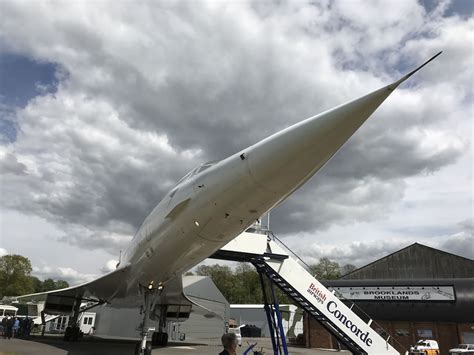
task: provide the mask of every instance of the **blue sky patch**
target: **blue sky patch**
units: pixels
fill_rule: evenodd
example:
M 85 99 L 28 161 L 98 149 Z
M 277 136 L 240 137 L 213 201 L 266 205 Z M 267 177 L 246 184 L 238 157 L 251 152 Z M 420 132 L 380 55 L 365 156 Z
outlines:
M 474 12 L 474 2 L 471 0 L 453 0 L 446 12 L 447 17 L 448 16 L 459 16 L 463 18 L 468 18 L 473 16 Z
M 24 108 L 30 100 L 39 95 L 56 92 L 58 83 L 55 75 L 58 64 L 39 62 L 23 56 L 7 53 L 0 53 L 0 143 L 12 142 L 16 140 L 16 133 L 17 129 L 14 117 L 14 108 Z
M 446 16 L 459 16 L 462 18 L 468 18 L 472 16 L 474 12 L 474 2 L 471 0 L 452 0 L 448 6 L 444 14 Z M 438 4 L 439 6 L 439 0 L 419 0 L 419 3 L 425 8 L 428 13 L 435 9 Z
M 28 101 L 32 98 L 41 94 L 52 92 L 56 92 L 57 81 L 55 75 L 57 65 L 53 63 L 41 63 L 30 59 L 26 57 L 13 54 L 0 54 L 0 94 L 2 98 L 2 103 L 9 106 L 20 107 L 25 107 Z M 38 85 L 46 89 L 46 92 L 39 89 Z

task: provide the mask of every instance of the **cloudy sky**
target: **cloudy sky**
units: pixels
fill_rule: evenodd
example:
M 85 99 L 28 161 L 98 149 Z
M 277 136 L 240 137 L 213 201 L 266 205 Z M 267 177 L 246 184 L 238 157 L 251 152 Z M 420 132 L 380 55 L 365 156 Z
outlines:
M 390 83 L 441 50 L 445 53 L 396 91 L 338 154 L 320 173 L 271 214 L 271 229 L 310 264 L 325 256 L 342 263 L 361 265 L 416 242 L 474 259 L 473 214 L 473 103 L 474 23 L 472 1 L 291 1 L 175 2 L 83 1 L 0 1 L 0 46 L 0 201 L 1 215 L 0 254 L 15 253 L 30 257 L 36 276 L 66 279 L 73 283 L 89 279 L 108 269 L 152 208 L 178 179 L 203 161 L 221 159 L 289 125 Z

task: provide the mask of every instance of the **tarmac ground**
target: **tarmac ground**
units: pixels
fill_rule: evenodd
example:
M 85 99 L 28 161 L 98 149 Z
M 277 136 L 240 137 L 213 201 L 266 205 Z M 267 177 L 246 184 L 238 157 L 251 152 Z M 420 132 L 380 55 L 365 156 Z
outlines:
M 15 338 L 9 339 L 0 338 L 0 355 L 109 355 L 133 355 L 136 342 L 95 338 L 82 340 L 77 342 L 67 342 L 59 337 L 32 337 L 28 340 Z M 152 355 L 175 355 L 179 354 L 188 355 L 217 355 L 223 348 L 213 345 L 188 344 L 178 343 L 171 343 L 167 348 L 153 348 Z M 237 354 L 242 354 L 247 348 L 246 343 L 259 343 L 254 349 L 260 351 L 262 347 L 265 355 L 273 355 L 270 338 L 262 338 L 248 339 L 244 338 L 242 347 L 238 349 Z M 289 354 L 300 354 L 323 355 L 334 354 L 334 351 L 289 347 Z M 345 354 L 351 354 L 347 352 L 342 352 Z

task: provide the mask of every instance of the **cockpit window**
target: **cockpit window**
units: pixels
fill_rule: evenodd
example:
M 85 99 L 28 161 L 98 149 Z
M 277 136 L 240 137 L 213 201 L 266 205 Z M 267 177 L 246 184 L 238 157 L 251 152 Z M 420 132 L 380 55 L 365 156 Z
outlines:
M 192 176 L 193 171 L 191 171 L 187 173 L 184 177 L 180 179 L 176 185 L 176 186 L 180 184 L 184 181 L 188 179 Z
M 216 164 L 219 161 L 212 161 L 201 164 L 200 166 L 199 166 L 195 168 L 186 174 L 177 184 L 178 185 L 183 182 L 205 170 Z
M 217 162 L 218 161 L 215 161 L 211 162 L 204 163 L 200 166 L 197 169 L 195 175 L 203 171 L 216 164 Z

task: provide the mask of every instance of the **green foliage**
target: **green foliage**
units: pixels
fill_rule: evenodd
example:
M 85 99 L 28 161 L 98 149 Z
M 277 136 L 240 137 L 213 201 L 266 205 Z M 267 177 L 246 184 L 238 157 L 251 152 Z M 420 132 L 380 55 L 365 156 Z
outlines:
M 66 281 L 62 280 L 59 280 L 55 281 L 52 279 L 47 279 L 43 281 L 41 285 L 41 292 L 51 291 L 53 290 L 65 288 L 69 287 L 69 285 Z
M 41 292 L 42 290 L 42 281 L 38 279 L 38 278 L 34 276 L 30 276 L 30 278 L 32 282 L 34 290 L 32 291 L 35 293 Z
M 55 282 L 55 289 L 57 289 L 68 288 L 69 286 L 68 282 L 67 282 L 63 280 L 58 280 L 56 281 Z
M 325 280 L 336 279 L 340 277 L 341 275 L 340 267 L 338 263 L 330 260 L 327 258 L 321 258 L 318 264 L 310 266 L 311 271 L 316 279 L 321 280 Z
M 196 274 L 202 276 L 209 276 L 230 304 L 259 304 L 263 303 L 263 299 L 259 275 L 253 266 L 247 263 L 241 263 L 233 270 L 227 266 L 223 266 L 216 264 L 211 266 L 207 265 L 201 265 L 196 270 Z M 277 288 L 276 293 L 279 303 L 293 303 Z M 268 295 L 271 291 L 268 288 Z
M 233 273 L 230 267 L 216 264 L 211 266 L 207 265 L 202 265 L 198 266 L 196 270 L 196 274 L 202 276 L 209 276 L 214 282 L 219 289 L 227 300 L 231 299 L 234 288 L 233 284 L 234 280 L 233 277 Z
M 47 279 L 43 281 L 42 286 L 42 292 L 51 291 L 55 289 L 56 289 L 56 285 L 54 280 L 50 279 Z
M 69 285 L 66 281 L 60 280 L 55 281 L 50 279 L 43 281 L 34 276 L 31 276 L 32 267 L 29 259 L 20 255 L 7 255 L 0 257 L 0 299 L 4 296 L 16 296 L 59 289 L 69 287 Z
M 56 281 L 52 279 L 47 279 L 43 281 L 39 280 L 38 278 L 34 276 L 30 276 L 34 286 L 34 293 L 44 292 L 49 291 L 66 288 L 70 286 L 69 285 L 67 281 L 62 280 L 58 280 Z
M 34 290 L 33 280 L 29 277 L 32 269 L 30 260 L 20 255 L 5 255 L 0 258 L 0 297 L 7 296 L 16 296 L 24 294 L 32 293 Z
M 233 278 L 234 280 L 233 284 L 234 288 L 232 298 L 234 299 L 229 303 L 244 304 L 255 304 L 262 303 L 262 295 L 259 276 L 255 269 L 252 265 L 245 263 L 240 263 L 235 270 L 233 274 Z

